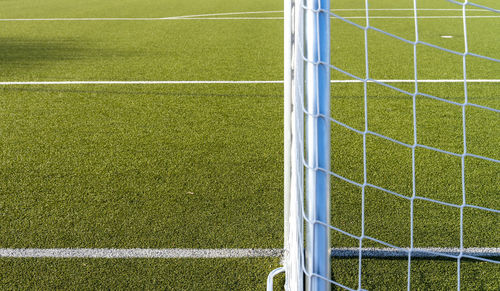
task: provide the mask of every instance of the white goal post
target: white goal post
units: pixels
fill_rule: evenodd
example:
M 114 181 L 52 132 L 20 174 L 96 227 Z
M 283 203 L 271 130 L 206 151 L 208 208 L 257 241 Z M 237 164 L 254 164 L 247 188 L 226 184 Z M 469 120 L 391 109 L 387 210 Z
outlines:
M 305 284 L 309 290 L 329 290 L 330 283 L 325 279 L 330 278 L 329 207 L 330 121 L 325 117 L 329 116 L 330 106 L 330 26 L 329 1 L 308 0 L 304 1 L 285 1 L 285 50 L 284 55 L 285 97 L 284 124 L 285 132 L 285 177 L 285 255 L 286 290 L 301 290 Z M 303 226 L 305 218 L 306 223 L 305 240 Z M 304 184 L 304 175 L 308 182 Z M 307 210 L 303 208 L 307 204 Z
M 412 258 L 426 258 L 441 257 L 457 261 L 457 287 L 461 288 L 460 264 L 463 259 L 499 264 L 500 248 L 464 247 L 464 209 L 473 209 L 496 215 L 500 214 L 500 209 L 471 204 L 466 200 L 465 171 L 465 159 L 470 157 L 499 165 L 499 159 L 471 153 L 467 149 L 466 115 L 465 110 L 472 107 L 500 114 L 500 109 L 472 103 L 467 97 L 467 84 L 494 80 L 474 80 L 467 77 L 467 58 L 472 57 L 500 64 L 500 59 L 471 52 L 468 48 L 466 15 L 468 8 L 479 9 L 494 13 L 500 11 L 467 1 L 441 0 L 456 5 L 462 15 L 465 52 L 456 51 L 419 40 L 417 0 L 409 0 L 413 5 L 412 11 L 415 29 L 415 39 L 408 40 L 370 25 L 369 0 L 364 1 L 364 26 L 338 15 L 330 7 L 331 0 L 284 0 L 284 250 L 283 267 L 272 272 L 268 279 L 268 291 L 273 289 L 272 277 L 279 272 L 285 272 L 285 290 L 330 290 L 333 286 L 349 290 L 363 289 L 361 276 L 362 258 L 401 258 L 407 260 L 408 267 L 406 289 L 411 290 L 411 278 Z M 364 211 L 365 188 L 376 189 L 407 200 L 411 205 L 411 244 L 400 247 L 364 234 L 364 225 L 360 236 L 349 233 L 330 224 L 330 177 L 335 177 L 362 189 L 363 202 L 361 211 L 364 223 Z M 421 148 L 461 159 L 462 204 L 454 204 L 419 196 L 415 190 L 415 150 Z M 367 177 L 367 138 L 369 134 L 407 148 L 412 152 L 413 194 L 409 197 L 368 182 Z M 368 124 L 367 87 L 370 82 L 409 96 L 413 101 L 413 118 L 414 140 L 412 145 L 370 130 Z M 462 111 L 463 153 L 456 153 L 426 145 L 417 139 L 416 97 L 423 97 L 459 107 Z M 443 248 L 438 247 L 420 248 L 414 246 L 414 201 L 425 201 L 460 210 L 460 248 Z M 369 71 L 367 31 L 375 31 L 391 38 L 413 46 L 414 80 L 384 80 L 371 78 Z M 360 76 L 345 71 L 330 62 L 330 23 L 332 19 L 356 27 L 364 33 L 364 47 L 366 75 Z M 330 137 L 332 123 L 341 126 L 362 136 L 363 148 L 364 179 L 362 183 L 355 182 L 336 173 L 331 170 Z M 364 105 L 365 125 L 364 130 L 357 130 L 333 118 L 330 113 L 330 83 L 345 82 L 362 83 L 364 87 Z M 463 58 L 463 80 L 418 80 L 417 45 L 429 47 Z M 418 91 L 419 83 L 450 81 L 464 83 L 465 97 L 463 102 L 451 101 Z M 332 257 L 359 258 L 359 273 L 356 286 L 348 286 L 336 281 L 330 270 Z M 330 248 L 330 231 L 335 231 L 359 241 L 359 248 Z M 392 83 L 414 83 L 414 92 L 398 88 Z M 376 248 L 363 246 L 363 239 L 371 240 L 386 247 Z M 331 80 L 331 71 L 345 75 L 346 80 Z

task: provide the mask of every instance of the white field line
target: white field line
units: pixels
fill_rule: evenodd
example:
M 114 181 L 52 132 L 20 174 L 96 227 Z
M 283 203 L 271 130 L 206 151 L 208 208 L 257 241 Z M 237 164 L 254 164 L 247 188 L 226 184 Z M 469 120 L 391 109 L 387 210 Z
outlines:
M 156 18 L 44 18 L 22 19 L 0 19 L 0 22 L 12 22 L 45 21 L 159 21 L 182 20 L 282 20 L 284 17 L 186 17 L 180 16 L 178 17 Z M 369 16 L 370 19 L 414 19 L 414 16 Z M 417 16 L 418 19 L 450 19 L 448 18 L 462 19 L 462 16 Z M 466 16 L 466 18 L 500 18 L 500 15 L 478 15 L 476 16 Z M 355 16 L 349 17 L 342 17 L 348 19 L 365 19 L 365 16 Z M 333 19 L 338 19 L 335 17 L 330 17 Z
M 231 15 L 256 14 L 279 13 L 284 11 L 252 11 L 248 12 L 237 12 L 221 13 L 209 14 L 187 15 L 182 16 L 162 17 L 136 17 L 138 18 L 131 17 L 119 18 L 121 17 L 112 18 L 114 17 L 97 18 L 93 17 L 83 18 L 32 18 L 10 19 L 0 19 L 0 21 L 142 21 L 175 20 L 180 20 L 195 17 L 204 19 L 206 17 L 218 16 Z
M 260 257 L 281 257 L 284 252 L 282 249 L 182 249 L 178 248 L 172 249 L 144 249 L 140 248 L 126 249 L 102 248 L 51 248 L 47 249 L 31 248 L 0 248 L 0 258 L 111 258 L 237 258 Z M 385 258 L 407 258 L 409 249 L 401 250 L 397 250 L 390 248 L 364 248 L 362 251 L 364 257 Z M 412 257 L 417 258 L 427 258 L 440 257 L 439 253 L 455 256 L 460 254 L 460 248 L 414 248 L 412 251 Z M 466 248 L 461 251 L 463 255 L 478 257 L 500 257 L 500 248 Z M 345 258 L 358 257 L 359 252 L 359 248 L 332 248 L 332 256 Z
M 90 84 L 264 84 L 283 83 L 283 81 L 47 81 L 19 82 L 13 81 L 15 82 L 0 82 L 0 85 L 67 85 Z
M 186 17 L 184 18 L 174 18 L 168 20 L 251 20 L 253 19 L 257 20 L 276 19 L 285 19 L 282 17 Z M 461 19 L 464 17 L 456 15 L 457 16 L 417 16 L 417 19 Z M 414 19 L 414 16 L 369 16 L 370 19 Z M 486 15 L 482 16 L 478 15 L 479 16 L 466 16 L 466 18 L 500 18 L 500 15 Z M 365 19 L 365 16 L 348 16 L 342 18 L 349 19 Z M 332 16 L 331 19 L 337 19 L 337 17 Z
M 281 80 L 260 80 L 250 81 L 212 80 L 199 81 L 193 80 L 195 81 L 10 81 L 0 82 L 0 86 L 23 85 L 82 85 L 93 84 L 97 85 L 104 84 L 102 85 L 122 84 L 131 85 L 138 84 L 136 85 L 145 84 L 280 84 L 284 82 Z M 430 79 L 428 80 L 418 80 L 418 83 L 463 83 L 464 79 Z M 415 83 L 415 80 L 409 79 L 383 79 L 376 81 L 387 83 Z M 467 81 L 467 83 L 500 83 L 500 79 L 472 79 Z M 331 80 L 331 83 L 363 83 L 363 81 L 357 80 Z M 366 81 L 369 83 L 374 83 L 374 81 Z
M 418 83 L 464 83 L 464 79 L 423 79 L 421 80 L 417 80 Z M 382 79 L 380 80 L 376 80 L 377 82 L 390 83 L 415 83 L 415 80 L 411 79 Z M 468 83 L 499 83 L 500 79 L 471 79 L 466 81 Z M 359 80 L 331 80 L 331 83 L 363 83 L 363 81 Z M 374 83 L 375 81 L 369 80 L 368 83 Z
M 164 20 L 171 20 L 168 18 L 16 18 L 14 19 L 0 19 L 0 21 L 4 22 L 23 21 L 143 21 Z
M 416 17 L 412 16 L 369 16 L 370 19 L 413 19 Z M 417 16 L 417 19 L 441 19 L 458 18 L 462 19 L 464 17 L 462 16 Z M 485 15 L 481 16 L 477 15 L 478 16 L 466 16 L 466 18 L 499 18 L 500 16 L 498 15 Z M 355 16 L 353 17 L 344 17 L 342 18 L 349 19 L 364 19 L 367 17 L 363 16 Z M 330 17 L 334 19 L 337 17 Z
M 102 248 L 98 249 L 74 248 L 64 248 L 42 249 L 31 248 L 27 249 L 12 249 L 6 248 L 0 250 L 0 257 L 31 258 L 42 258 L 46 257 L 55 258 L 237 258 L 260 257 L 279 257 L 283 254 L 281 249 L 143 249 L 139 248 L 127 249 Z
M 0 19 L 0 21 L 79 21 L 150 21 L 173 20 L 245 20 L 252 19 L 250 20 L 283 19 L 283 17 L 215 17 L 218 16 L 243 15 L 256 14 L 282 13 L 284 11 L 250 11 L 246 12 L 232 12 L 222 13 L 204 14 L 164 17 L 137 17 L 139 18 L 127 17 L 123 18 L 117 17 L 115 18 L 111 17 L 97 18 L 93 17 L 83 18 L 22 18 Z M 415 9 L 405 8 L 396 8 L 392 9 L 368 9 L 371 11 L 412 11 Z M 405 18 L 413 18 L 413 16 L 370 16 L 370 18 L 392 19 Z M 462 9 L 416 9 L 420 11 L 462 11 Z M 417 18 L 462 18 L 462 16 L 420 16 Z M 466 16 L 469 18 L 489 18 L 500 17 L 495 15 L 480 15 L 476 16 Z M 365 9 L 332 9 L 332 11 L 365 11 Z M 490 12 L 482 9 L 469 9 L 466 11 L 477 11 Z M 366 18 L 363 16 L 355 17 L 344 17 L 348 19 L 357 19 Z
M 390 248 L 362 248 L 362 257 L 383 258 L 407 258 L 408 256 L 409 248 L 401 250 Z M 438 254 L 445 254 L 455 256 L 460 256 L 460 248 L 412 248 L 412 258 L 428 258 L 445 257 Z M 500 257 L 500 248 L 465 248 L 461 251 L 463 255 L 478 257 Z M 332 257 L 339 257 L 350 258 L 359 256 L 359 248 L 334 248 L 332 251 Z
M 157 21 L 180 20 L 256 20 L 283 19 L 283 17 L 195 17 L 169 17 L 167 18 L 45 18 L 23 19 L 0 19 L 1 22 L 10 22 L 47 21 Z
M 191 17 L 187 18 L 179 18 L 176 20 L 282 20 L 285 18 L 281 17 Z
M 169 18 L 182 18 L 201 17 L 221 16 L 230 15 L 238 15 L 257 14 L 261 14 L 278 13 L 282 13 L 284 12 L 281 10 L 276 11 L 260 11 L 240 12 L 230 12 L 224 13 L 206 14 L 190 15 L 171 17 L 166 17 Z
M 168 20 L 281 20 L 285 18 L 281 17 L 187 17 L 185 18 L 179 18 L 165 19 Z M 414 16 L 369 16 L 370 19 L 414 19 Z M 447 18 L 456 19 L 462 19 L 462 16 L 417 16 L 418 19 L 449 19 Z M 500 18 L 500 15 L 491 15 L 489 16 L 466 16 L 466 18 Z M 365 16 L 350 16 L 342 18 L 349 19 L 365 19 Z M 338 19 L 332 16 L 331 19 Z
M 369 11 L 414 11 L 414 9 L 412 8 L 370 8 Z M 415 10 L 420 11 L 462 11 L 461 7 L 457 9 L 437 8 L 418 8 Z M 360 8 L 356 9 L 330 9 L 333 11 L 363 11 L 367 10 L 363 8 Z M 480 9 L 477 8 L 473 9 L 466 9 L 466 11 L 476 11 L 491 12 L 484 9 Z
M 412 16 L 369 16 L 370 19 L 413 19 L 416 17 Z M 462 16 L 417 16 L 417 19 L 441 19 L 458 18 L 462 19 L 464 17 Z M 485 15 L 481 16 L 477 15 L 479 16 L 466 16 L 466 18 L 499 18 L 500 16 L 498 15 Z M 344 17 L 342 18 L 349 19 L 364 19 L 367 17 L 363 16 L 356 16 L 354 17 Z M 337 17 L 330 17 L 334 19 Z
M 280 10 L 278 11 L 261 11 L 239 12 L 232 12 L 222 13 L 206 14 L 190 15 L 171 17 L 166 18 L 180 18 L 201 17 L 205 17 L 229 15 L 259 14 L 280 13 L 284 11 Z M 369 11 L 414 11 L 414 8 L 395 8 L 393 9 L 369 9 Z M 417 9 L 417 11 L 462 11 L 462 9 Z M 331 9 L 331 11 L 367 11 L 363 7 L 358 9 Z M 467 11 L 474 11 L 491 12 L 483 9 L 467 9 Z

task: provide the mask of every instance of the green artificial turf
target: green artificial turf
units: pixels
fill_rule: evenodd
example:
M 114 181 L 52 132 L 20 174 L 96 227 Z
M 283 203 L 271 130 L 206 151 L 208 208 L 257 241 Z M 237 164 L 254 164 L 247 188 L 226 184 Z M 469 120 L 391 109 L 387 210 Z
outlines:
M 61 22 L 8 22 L 4 23 L 0 48 L 0 57 L 3 67 L 0 73 L 0 79 L 8 81 L 97 80 L 278 80 L 282 78 L 282 25 L 280 20 L 263 21 L 239 20 L 234 23 L 215 20 L 167 20 L 163 21 L 83 21 Z M 276 39 L 272 43 L 268 39 Z
M 0 288 L 4 290 L 69 290 L 80 289 L 95 290 L 250 290 L 265 290 L 267 274 L 279 265 L 279 258 L 204 259 L 45 259 L 29 258 L 25 259 L 0 259 L 0 268 L 2 272 L 0 279 Z
M 332 273 L 332 279 L 341 284 L 355 290 L 359 287 L 365 290 L 406 290 L 408 282 L 408 261 L 404 259 L 363 259 L 361 278 L 361 286 L 359 286 L 359 267 L 357 259 L 337 259 L 333 258 L 331 263 Z M 411 262 L 410 280 L 411 290 L 453 290 L 457 289 L 458 283 L 457 261 L 438 259 L 433 260 L 425 259 L 413 259 Z M 500 287 L 497 276 L 500 271 L 499 265 L 495 264 L 482 262 L 462 261 L 460 267 L 460 282 L 461 290 L 498 290 Z M 335 286 L 331 290 L 345 290 Z
M 167 84 L 163 85 L 113 85 L 1 86 L 0 94 L 0 248 L 281 248 L 283 239 L 283 151 L 282 84 Z M 283 22 L 279 19 L 96 21 L 0 21 L 0 81 L 163 80 L 282 80 Z M 0 258 L 1 289 L 83 289 L 263 290 L 267 273 L 279 265 L 279 259 L 67 259 Z M 413 242 L 415 247 L 460 247 L 460 216 L 463 215 L 463 247 L 500 247 L 498 214 L 477 209 L 450 207 L 420 199 L 413 202 L 368 186 L 363 196 L 362 188 L 332 176 L 331 191 L 331 224 L 355 236 L 361 236 L 363 216 L 365 235 L 405 248 L 411 244 L 411 212 L 413 216 Z M 464 143 L 462 107 L 419 95 L 415 97 L 375 83 L 366 85 L 366 106 L 368 113 L 365 120 L 365 91 L 362 83 L 332 83 L 331 88 L 331 118 L 359 131 L 368 130 L 409 145 L 419 144 L 462 155 Z M 461 206 L 463 199 L 461 157 L 422 148 L 415 148 L 415 187 L 413 183 L 412 149 L 369 133 L 366 137 L 366 182 L 408 197 L 414 195 Z M 3 0 L 0 18 L 160 17 L 235 12 L 283 10 L 281 1 L 151 1 L 23 1 Z M 373 30 L 367 30 L 369 77 L 375 79 L 414 79 L 414 46 Z M 390 83 L 411 94 L 417 92 L 460 103 L 465 102 L 500 109 L 499 83 L 468 83 L 466 92 L 463 83 L 422 83 Z M 499 210 L 500 164 L 471 157 L 464 158 L 466 204 Z M 364 184 L 363 135 L 332 121 L 331 130 L 332 172 L 360 184 Z M 499 160 L 500 124 L 499 113 L 468 105 L 465 109 L 466 152 Z M 333 18 L 332 23 L 332 65 L 365 79 L 365 31 Z M 420 44 L 416 46 L 418 79 L 463 79 L 463 57 Z M 362 289 L 406 289 L 408 260 L 363 259 Z M 454 289 L 457 285 L 457 262 L 452 260 L 421 260 L 412 260 L 411 283 L 414 289 Z M 462 19 L 458 18 L 422 18 L 418 20 L 419 40 L 461 53 L 465 51 Z M 468 51 L 499 59 L 498 18 L 468 18 L 467 23 Z M 462 260 L 461 284 L 464 289 L 498 289 L 498 264 Z M 371 18 L 370 25 L 414 42 L 415 20 Z M 466 75 L 470 79 L 499 79 L 500 64 L 467 55 Z M 332 278 L 352 288 L 358 288 L 358 261 L 354 259 L 333 259 Z M 370 0 L 371 9 L 413 8 L 413 0 Z M 359 240 L 332 230 L 332 247 L 359 247 Z M 418 8 L 461 8 L 447 1 L 417 0 Z M 332 1 L 332 9 L 364 8 L 364 1 Z M 414 12 L 372 10 L 370 16 L 412 16 Z M 460 16 L 462 11 L 420 11 L 419 16 Z M 282 12 L 229 15 L 233 17 L 281 17 Z M 337 10 L 343 17 L 364 17 L 364 11 Z M 353 80 L 348 76 L 332 70 L 332 79 Z M 364 247 L 386 247 L 368 239 L 363 240 Z M 468 15 L 496 15 L 491 12 L 468 10 Z M 480 4 L 495 7 L 496 1 L 486 0 Z M 356 18 L 351 21 L 365 26 L 366 19 Z M 284 276 L 277 277 L 276 284 L 280 289 Z
M 190 247 L 195 248 L 250 247 L 261 248 L 279 246 L 282 240 L 282 198 L 281 193 L 282 157 L 281 102 L 279 86 L 199 85 L 194 89 L 182 86 L 110 86 L 3 88 L 0 108 L 2 139 L 1 179 L 2 224 L 0 244 L 4 247 Z
M 181 0 L 124 0 L 120 1 L 110 0 L 106 1 L 90 0 L 83 2 L 76 0 L 49 0 L 41 2 L 36 0 L 14 1 L 16 0 L 2 0 L 2 4 L 4 8 L 0 13 L 0 17 L 5 18 L 58 18 L 63 17 L 67 18 L 90 17 L 131 17 L 135 18 L 146 17 L 166 17 L 190 15 L 254 11 L 277 11 L 282 10 L 282 1 L 256 0 L 252 1 L 240 0 L 235 0 L 231 1 L 223 0 L 213 0 L 209 1 L 197 0 L 192 0 L 188 2 Z

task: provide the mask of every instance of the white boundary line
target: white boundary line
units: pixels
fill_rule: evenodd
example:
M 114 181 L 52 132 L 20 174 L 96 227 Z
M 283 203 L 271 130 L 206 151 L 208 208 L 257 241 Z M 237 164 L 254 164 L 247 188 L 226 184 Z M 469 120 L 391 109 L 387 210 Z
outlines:
M 18 22 L 41 21 L 157 21 L 180 20 L 281 20 L 285 18 L 281 17 L 197 17 L 177 16 L 179 17 L 155 18 L 44 18 L 22 19 L 0 19 L 0 22 Z M 418 19 L 462 19 L 464 16 L 417 16 Z M 414 19 L 414 16 L 369 16 L 370 19 Z M 500 18 L 498 15 L 470 15 L 465 18 Z M 344 19 L 365 19 L 365 16 L 345 16 Z M 331 19 L 338 19 L 335 17 L 331 17 Z
M 0 86 L 19 85 L 72 85 L 97 84 L 95 85 L 104 84 L 178 84 L 280 84 L 284 82 L 280 80 L 259 80 L 251 81 L 213 80 L 198 81 L 194 80 L 192 81 L 8 81 L 0 82 Z M 444 79 L 440 80 L 432 79 L 427 80 L 418 80 L 418 83 L 463 83 L 464 79 Z M 378 82 L 391 83 L 415 83 L 415 80 L 409 79 L 384 79 L 382 80 L 377 80 Z M 500 83 L 500 79 L 472 79 L 467 81 L 467 83 Z M 331 83 L 363 83 L 363 81 L 357 80 L 331 80 Z M 367 81 L 370 83 L 374 83 L 374 81 Z
M 251 11 L 249 12 L 237 12 L 221 13 L 209 14 L 187 15 L 182 16 L 162 17 L 140 17 L 136 18 L 130 17 L 123 18 L 117 17 L 116 18 L 112 17 L 98 18 L 93 17 L 81 18 L 39 18 L 5 19 L 0 19 L 0 21 L 148 21 L 171 20 L 196 19 L 213 19 L 211 17 L 216 16 L 233 15 L 256 14 L 281 13 L 284 11 Z
M 412 8 L 370 8 L 367 10 L 372 11 L 414 11 L 414 9 Z M 451 9 L 445 8 L 418 8 L 415 10 L 420 11 L 462 11 L 462 9 L 460 8 Z M 330 9 L 333 11 L 364 11 L 367 9 L 363 8 L 360 8 L 356 9 Z M 466 11 L 476 11 L 491 12 L 484 9 L 475 8 L 473 9 L 466 9 Z
M 281 249 L 178 249 L 143 249 L 139 248 L 127 249 L 99 248 L 101 249 L 71 248 L 37 249 L 36 248 L 22 249 L 8 249 L 0 249 L 0 257 L 23 258 L 114 258 L 237 258 L 260 257 L 279 257 L 283 254 Z
M 285 18 L 283 17 L 188 17 L 184 18 L 178 18 L 178 20 L 282 20 Z M 171 20 L 175 20 L 177 19 L 173 19 Z
M 279 13 L 283 13 L 282 9 L 277 11 L 260 11 L 240 12 L 230 12 L 224 13 L 206 14 L 190 15 L 171 17 L 165 17 L 168 18 L 182 18 L 201 17 L 222 16 L 227 15 L 239 15 L 256 14 L 260 14 Z
M 179 18 L 165 19 L 168 20 L 268 20 L 285 19 L 282 17 L 187 17 L 185 18 Z M 464 16 L 417 16 L 418 19 L 462 19 Z M 369 16 L 370 19 L 414 19 L 414 16 Z M 500 18 L 500 15 L 486 15 L 484 16 L 466 16 L 466 18 Z M 347 16 L 343 19 L 366 19 L 366 16 Z M 331 16 L 330 19 L 337 19 L 339 18 Z
M 261 11 L 239 12 L 228 12 L 224 13 L 204 14 L 195 15 L 177 16 L 178 17 L 204 17 L 208 16 L 231 15 L 254 14 L 282 13 L 283 13 L 283 10 L 277 10 L 273 11 Z M 377 8 L 375 9 L 369 9 L 369 11 L 414 11 L 414 8 Z M 443 9 L 435 8 L 437 9 L 427 8 L 417 8 L 417 11 L 462 11 L 462 8 L 454 9 Z M 366 8 L 351 8 L 349 9 L 331 9 L 331 11 L 366 11 Z M 466 11 L 492 12 L 484 9 L 479 9 L 467 9 Z
M 15 18 L 11 19 L 0 19 L 0 21 L 6 22 L 19 21 L 141 21 L 164 20 L 170 20 L 170 18 L 25 18 Z M 177 19 L 182 19 L 180 18 L 174 18 Z
M 412 16 L 369 16 L 370 19 L 413 19 L 416 17 Z M 463 16 L 417 16 L 417 19 L 441 19 L 458 18 L 463 19 Z M 477 16 L 469 15 L 465 17 L 468 18 L 500 18 L 500 16 L 498 15 L 479 15 Z M 363 16 L 357 16 L 351 17 L 347 16 L 349 17 L 344 17 L 342 18 L 349 19 L 364 19 L 367 17 Z M 330 17 L 333 19 L 338 19 L 335 17 Z
M 24 18 L 0 19 L 0 21 L 8 22 L 9 21 L 148 21 L 171 20 L 250 20 L 283 19 L 283 17 L 215 17 L 218 16 L 240 15 L 257 14 L 281 13 L 284 11 L 248 11 L 246 12 L 230 12 L 222 13 L 204 14 L 164 17 L 141 17 L 135 18 L 127 17 L 125 18 L 115 17 L 94 18 L 96 17 L 78 18 Z M 370 16 L 370 18 L 379 19 L 400 19 L 413 18 L 413 16 Z M 414 11 L 410 8 L 395 8 L 393 9 L 368 9 L 371 11 Z M 420 11 L 462 11 L 462 9 L 416 9 Z M 417 18 L 462 18 L 462 16 L 420 16 Z M 497 15 L 477 15 L 475 16 L 467 16 L 467 18 L 497 18 Z M 365 9 L 332 9 L 332 11 L 365 11 Z M 364 19 L 364 16 L 355 16 L 353 17 L 343 17 L 349 19 Z M 469 9 L 466 11 L 473 11 L 490 12 L 482 9 Z
M 125 249 L 103 248 L 51 248 L 47 249 L 31 248 L 0 248 L 0 258 L 238 258 L 261 257 L 281 257 L 284 252 L 282 249 L 183 249 L 179 248 L 169 249 L 147 249 L 139 248 Z M 362 248 L 363 257 L 382 258 L 404 258 L 408 257 L 408 249 L 402 250 L 397 250 L 390 248 Z M 457 256 L 461 253 L 459 248 L 416 248 L 412 250 L 412 257 L 419 258 L 427 258 L 444 257 L 438 253 L 449 255 Z M 482 257 L 500 257 L 500 248 L 466 248 L 461 251 L 463 255 Z M 359 253 L 359 248 L 334 248 L 332 251 L 332 257 L 343 257 L 345 258 L 358 257 Z
M 392 248 L 362 248 L 362 256 L 369 258 L 407 258 L 410 249 L 406 248 L 399 250 Z M 443 254 L 454 256 L 460 256 L 460 248 L 414 248 L 412 251 L 412 258 L 444 258 Z M 463 255 L 478 257 L 500 257 L 500 248 L 465 248 L 461 251 Z M 353 248 L 332 248 L 332 257 L 343 258 L 351 258 L 359 256 L 359 248 Z
M 0 85 L 59 85 L 98 84 L 264 84 L 271 83 L 269 84 L 278 83 L 276 84 L 283 83 L 283 81 L 213 81 L 207 80 L 209 81 L 40 81 L 16 82 L 18 81 L 10 82 L 0 82 Z

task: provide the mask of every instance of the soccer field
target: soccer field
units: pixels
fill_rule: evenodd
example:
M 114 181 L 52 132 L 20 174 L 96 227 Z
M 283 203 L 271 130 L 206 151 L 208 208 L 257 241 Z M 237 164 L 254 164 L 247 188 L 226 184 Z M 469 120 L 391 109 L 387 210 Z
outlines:
M 283 244 L 283 5 L 281 0 L 110 0 L 106 1 L 46 0 L 2 0 L 0 22 L 0 289 L 156 289 L 179 290 L 264 290 L 268 273 L 280 266 Z M 363 215 L 365 235 L 401 248 L 410 247 L 410 201 L 413 192 L 411 148 L 416 128 L 420 145 L 415 154 L 415 192 L 428 200 L 414 200 L 413 235 L 415 248 L 460 248 L 460 209 L 463 202 L 461 156 L 464 146 L 462 105 L 465 97 L 473 106 L 466 107 L 467 152 L 474 154 L 465 158 L 465 189 L 468 207 L 463 208 L 463 248 L 500 249 L 500 150 L 500 63 L 467 56 L 468 88 L 464 90 L 462 56 L 423 45 L 417 45 L 419 92 L 416 102 L 417 126 L 413 126 L 413 97 L 403 93 L 415 91 L 413 45 L 370 29 L 367 36 L 370 79 L 385 80 L 400 91 L 374 83 L 367 84 L 369 130 L 376 134 L 366 138 L 368 182 L 380 188 L 367 188 L 362 215 L 361 189 L 352 183 L 364 183 L 363 138 L 356 132 L 365 130 L 363 83 L 332 69 L 331 100 L 332 124 L 332 157 L 331 224 L 354 236 L 361 235 Z M 446 1 L 418 0 L 419 40 L 462 53 L 464 41 L 461 6 Z M 366 75 L 364 30 L 332 18 L 332 65 L 363 79 Z M 405 39 L 414 40 L 413 0 L 378 0 L 370 1 L 370 25 Z M 500 60 L 500 13 L 470 8 L 467 21 L 469 52 Z M 415 259 L 412 263 L 412 289 L 437 290 L 457 288 L 457 261 L 443 257 Z M 406 289 L 407 258 L 364 258 L 362 289 Z M 500 263 L 462 260 L 461 288 L 500 290 Z M 332 258 L 332 279 L 352 288 L 358 288 L 358 258 Z M 332 1 L 332 12 L 365 26 L 364 1 Z M 359 247 L 359 241 L 340 232 L 331 231 L 332 248 Z M 498 0 L 477 0 L 483 5 L 499 9 Z M 388 247 L 368 239 L 363 246 L 382 249 Z M 275 290 L 282 290 L 283 277 L 277 276 Z M 71 250 L 65 256 L 59 249 Z

